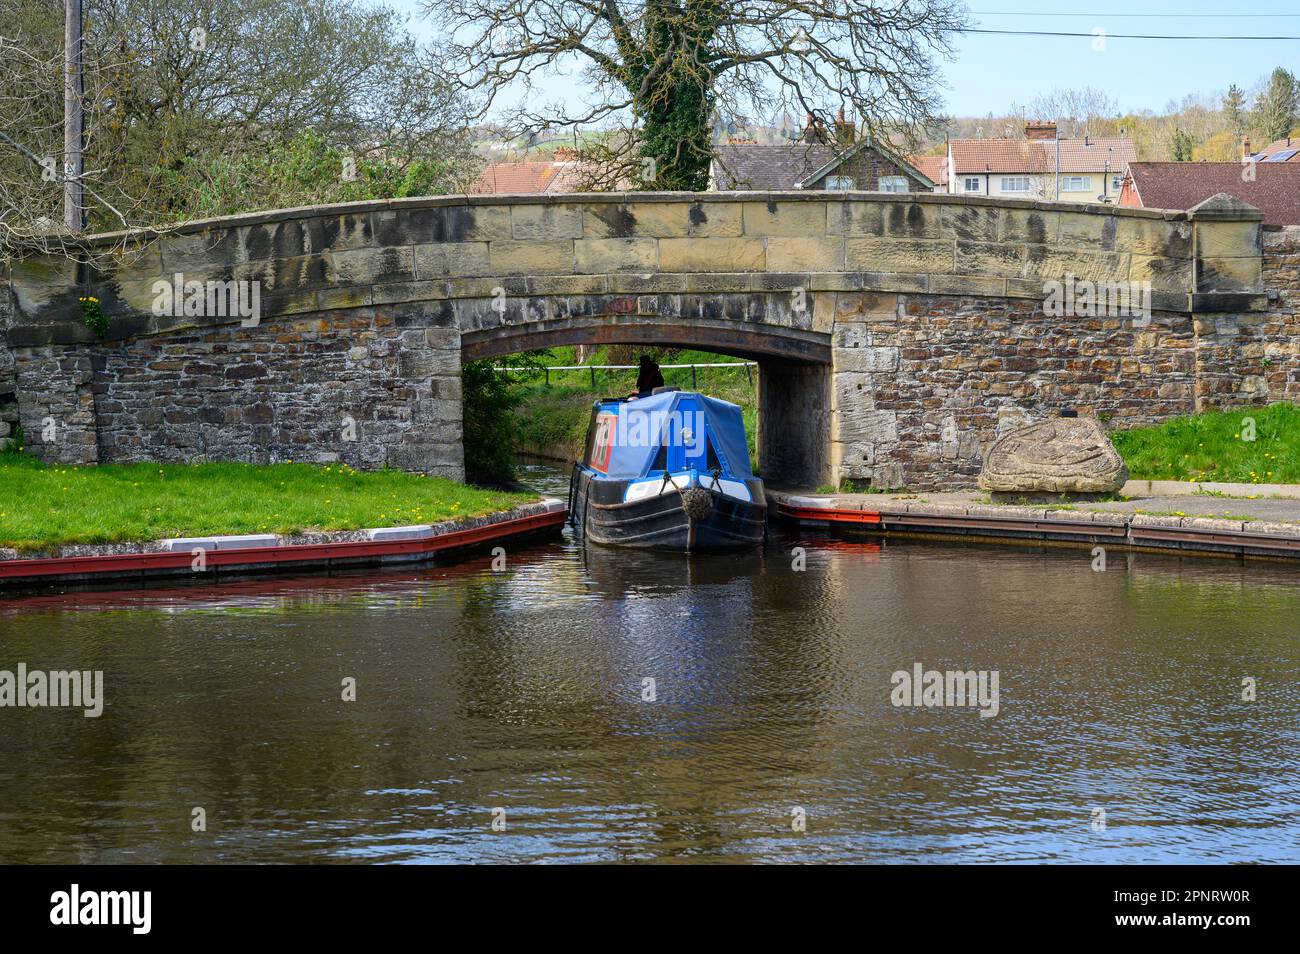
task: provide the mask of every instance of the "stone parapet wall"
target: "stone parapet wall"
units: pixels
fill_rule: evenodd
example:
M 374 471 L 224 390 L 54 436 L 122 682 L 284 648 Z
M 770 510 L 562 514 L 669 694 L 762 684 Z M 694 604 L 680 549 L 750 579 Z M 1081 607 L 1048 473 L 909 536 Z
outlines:
M 1267 393 L 1270 400 L 1300 402 L 1300 225 L 1264 231 L 1262 266 L 1264 285 L 1269 294 L 1269 307 L 1259 330 L 1262 341 L 1262 356 L 1258 358 L 1259 372 L 1267 382 Z
M 809 192 L 805 193 L 629 194 L 433 198 L 347 204 L 196 222 L 115 253 L 88 285 L 115 319 L 115 336 L 162 333 L 221 318 L 154 315 L 154 282 L 181 274 L 187 280 L 258 281 L 266 317 L 415 301 L 483 297 L 513 278 L 522 295 L 550 295 L 689 291 L 693 275 L 729 275 L 727 291 L 801 287 L 811 290 L 866 290 L 1043 299 L 1045 282 L 1071 276 L 1096 282 L 1150 282 L 1159 309 L 1193 311 L 1191 296 L 1259 294 L 1259 220 L 1230 219 L 1231 210 L 1201 222 L 1191 213 L 942 195 Z M 24 344 L 83 341 L 88 333 L 75 318 L 75 268 L 59 260 L 35 258 L 13 266 L 18 299 L 17 340 Z M 94 239 L 113 248 L 124 241 L 120 235 Z

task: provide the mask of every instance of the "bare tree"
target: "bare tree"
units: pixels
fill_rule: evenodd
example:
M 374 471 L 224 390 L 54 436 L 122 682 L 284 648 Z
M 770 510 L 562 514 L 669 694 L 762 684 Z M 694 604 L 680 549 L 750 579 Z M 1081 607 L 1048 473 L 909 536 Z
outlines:
M 75 191 L 77 206 L 91 209 L 109 228 L 129 229 L 140 205 L 120 190 L 103 167 L 93 164 L 80 168 L 69 166 L 64 130 L 65 74 L 62 6 L 46 4 L 43 10 L 24 10 L 21 18 L 13 0 L 0 1 L 0 106 L 0 186 L 0 261 L 20 253 L 62 251 L 80 246 L 75 231 L 65 220 L 65 192 Z M 93 91 L 101 84 L 109 65 L 104 61 L 86 67 L 83 77 L 86 88 Z
M 955 0 L 895 0 L 887 5 L 860 0 L 425 0 L 425 11 L 446 29 L 464 88 L 479 96 L 479 117 L 508 96 L 517 102 L 507 117 L 521 131 L 568 125 L 618 125 L 635 130 L 611 158 L 627 158 L 632 142 L 641 161 L 640 180 L 659 188 L 701 190 L 707 185 L 714 120 L 789 112 L 812 114 L 829 127 L 838 109 L 853 110 L 871 134 L 883 138 L 930 123 L 941 105 L 935 59 L 951 55 L 951 34 L 965 23 L 966 10 Z M 576 108 L 538 102 L 537 88 L 543 77 L 567 70 L 581 63 L 589 99 Z
M 1034 97 L 1028 108 L 1029 117 L 1057 121 L 1059 135 L 1079 138 L 1086 134 L 1105 135 L 1119 110 L 1116 100 L 1105 92 L 1091 87 L 1061 88 Z

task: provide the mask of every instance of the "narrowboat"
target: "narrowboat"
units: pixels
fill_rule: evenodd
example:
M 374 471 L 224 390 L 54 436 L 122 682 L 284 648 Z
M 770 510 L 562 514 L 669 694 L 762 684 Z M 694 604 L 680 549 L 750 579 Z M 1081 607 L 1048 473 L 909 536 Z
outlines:
M 693 552 L 751 547 L 763 542 L 767 509 L 762 481 L 751 470 L 741 408 L 728 402 L 675 388 L 658 388 L 647 397 L 598 399 L 593 406 L 583 459 L 575 463 L 570 488 L 570 514 L 586 539 L 599 544 Z

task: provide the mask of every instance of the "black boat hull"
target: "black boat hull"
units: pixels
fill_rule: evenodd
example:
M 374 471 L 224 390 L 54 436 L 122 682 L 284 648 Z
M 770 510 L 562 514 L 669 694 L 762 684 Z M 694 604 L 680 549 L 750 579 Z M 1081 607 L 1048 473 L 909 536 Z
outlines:
M 746 482 L 753 500 L 744 501 L 716 492 L 702 491 L 710 496 L 707 513 L 693 517 L 688 515 L 681 492 L 672 487 L 662 494 L 630 502 L 623 501 L 628 481 L 594 480 L 587 473 L 581 473 L 575 489 L 574 515 L 587 539 L 600 545 L 671 550 L 681 552 L 732 550 L 757 546 L 762 543 L 765 533 L 767 510 L 761 482 L 755 479 Z

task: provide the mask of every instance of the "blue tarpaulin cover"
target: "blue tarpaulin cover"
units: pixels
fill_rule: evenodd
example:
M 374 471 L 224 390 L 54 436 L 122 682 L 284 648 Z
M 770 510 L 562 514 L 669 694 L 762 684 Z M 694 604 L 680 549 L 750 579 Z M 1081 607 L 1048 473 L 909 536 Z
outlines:
M 737 405 L 693 392 L 674 391 L 601 407 L 601 414 L 617 413 L 618 420 L 606 475 L 615 479 L 630 479 L 646 475 L 666 438 L 679 439 L 682 426 L 694 430 L 699 412 L 703 414 L 707 433 L 726 475 L 740 478 L 753 477 L 741 410 Z

